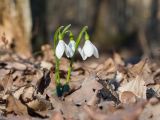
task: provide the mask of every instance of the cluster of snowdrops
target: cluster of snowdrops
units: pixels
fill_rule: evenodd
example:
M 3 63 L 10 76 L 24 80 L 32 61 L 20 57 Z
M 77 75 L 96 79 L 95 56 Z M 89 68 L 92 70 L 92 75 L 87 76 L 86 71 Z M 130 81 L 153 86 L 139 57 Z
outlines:
M 83 60 L 85 60 L 93 55 L 97 58 L 99 58 L 99 54 L 97 48 L 92 43 L 90 40 L 87 30 L 88 28 L 87 26 L 83 27 L 79 34 L 78 35 L 76 39 L 74 39 L 74 36 L 70 28 L 71 25 L 69 25 L 65 27 L 64 26 L 60 26 L 56 31 L 54 35 L 54 53 L 56 60 L 55 74 L 56 86 L 56 90 L 57 94 L 59 97 L 63 96 L 64 93 L 69 92 L 70 89 L 69 84 L 72 69 L 73 61 L 74 63 L 74 58 L 76 51 L 78 51 L 82 57 Z M 62 57 L 64 53 L 65 53 L 68 59 L 69 59 L 70 65 L 68 69 L 68 72 L 66 80 L 64 85 L 61 84 L 60 79 L 59 70 L 60 60 Z M 66 35 L 69 34 L 69 44 L 66 44 L 64 41 L 64 36 Z M 83 36 L 84 36 L 84 40 L 85 40 L 83 48 L 82 48 L 79 46 Z

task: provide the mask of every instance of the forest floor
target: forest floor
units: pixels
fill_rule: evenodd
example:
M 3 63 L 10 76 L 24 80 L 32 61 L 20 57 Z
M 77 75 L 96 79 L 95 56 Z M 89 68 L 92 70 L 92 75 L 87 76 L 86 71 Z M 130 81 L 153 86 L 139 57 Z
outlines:
M 160 68 L 158 64 L 147 58 L 141 60 L 135 64 L 125 63 L 119 54 L 114 53 L 112 57 L 100 57 L 100 59 L 91 59 L 84 61 L 78 61 L 74 63 L 71 75 L 70 87 L 70 91 L 61 97 L 57 97 L 56 93 L 55 74 L 54 67 L 55 69 L 55 62 L 51 47 L 47 45 L 42 48 L 43 55 L 35 58 L 24 59 L 11 52 L 1 52 L 0 61 L 0 120 L 37 120 L 41 119 L 50 120 L 138 120 L 159 120 L 160 116 Z M 60 70 L 61 82 L 64 83 L 67 73 L 69 63 L 67 59 L 63 58 L 60 64 Z

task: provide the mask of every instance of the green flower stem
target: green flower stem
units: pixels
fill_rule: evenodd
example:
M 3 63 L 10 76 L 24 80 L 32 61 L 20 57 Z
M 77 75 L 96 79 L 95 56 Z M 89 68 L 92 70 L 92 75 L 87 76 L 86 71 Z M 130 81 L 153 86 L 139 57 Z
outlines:
M 68 31 L 68 30 L 71 26 L 71 24 L 70 24 L 66 26 L 62 32 L 61 36 L 62 34 L 62 38 L 64 38 L 64 36 Z
M 55 58 L 56 60 L 55 59 L 56 64 L 55 62 L 56 66 L 55 69 L 55 73 L 56 85 L 60 84 L 60 80 L 59 69 L 59 64 L 60 60 L 56 57 L 55 50 L 58 43 L 58 37 L 60 33 L 61 29 L 65 26 L 60 26 L 56 31 L 54 35 L 54 50 L 53 48 Z
M 72 32 L 73 31 L 68 31 L 69 33 L 70 42 L 72 40 L 74 40 L 74 36 Z
M 72 68 L 73 62 L 73 57 L 70 59 L 69 60 L 70 64 L 68 70 L 67 79 L 66 80 L 66 84 L 68 84 L 70 80 Z M 68 31 L 69 33 L 69 37 L 70 41 L 73 40 L 74 40 L 74 36 L 72 32 L 73 31 Z
M 60 81 L 60 77 L 59 73 L 61 73 L 59 71 L 60 59 L 58 59 L 55 53 L 56 47 L 58 43 L 59 40 L 63 40 L 64 36 L 67 32 L 67 31 L 70 27 L 71 25 L 70 24 L 64 28 L 61 34 L 60 30 L 61 32 L 61 30 L 64 26 L 59 27 L 56 31 L 54 37 L 54 55 L 56 59 L 55 62 L 56 62 L 55 73 L 56 85 L 60 85 L 61 84 Z
M 85 40 L 90 40 L 90 38 L 86 30 L 85 32 Z
M 56 57 L 56 61 L 55 74 L 56 81 L 56 85 L 60 84 L 60 80 L 59 69 L 59 64 L 60 60 Z
M 60 31 L 64 26 L 60 26 L 56 31 L 54 35 L 54 47 L 53 52 L 54 50 L 54 54 L 55 56 L 55 51 L 58 41 L 57 42 L 58 38 L 58 35 Z
M 70 60 L 70 65 L 68 69 L 67 79 L 66 80 L 66 84 L 68 84 L 70 80 L 72 68 L 73 67 L 73 63 L 74 59 L 72 57 Z
M 88 26 L 84 26 L 86 27 L 83 27 L 78 36 L 76 40 L 76 44 L 75 51 L 77 50 L 80 43 L 82 37 L 84 33 L 84 31 L 85 33 L 88 28 Z
M 77 50 L 80 43 L 81 39 L 83 35 L 86 31 L 88 28 L 86 25 L 85 27 L 83 27 L 78 36 L 76 40 L 76 42 L 75 51 L 73 56 L 70 60 L 70 65 L 68 69 L 67 79 L 66 80 L 66 84 L 68 84 L 70 80 L 72 68 L 73 68 L 73 65 L 75 53 Z M 73 40 L 73 35 L 71 31 L 70 32 L 70 40 Z

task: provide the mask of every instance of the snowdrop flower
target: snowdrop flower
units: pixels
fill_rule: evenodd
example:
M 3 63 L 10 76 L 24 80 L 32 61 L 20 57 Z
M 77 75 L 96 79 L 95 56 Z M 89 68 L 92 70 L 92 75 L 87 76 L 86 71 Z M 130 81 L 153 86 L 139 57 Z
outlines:
M 57 43 L 56 51 L 55 52 L 58 59 L 60 59 L 63 55 L 65 51 L 66 56 L 69 58 L 70 58 L 74 55 L 75 49 L 75 44 L 76 44 L 74 40 L 71 40 L 68 45 L 62 40 L 59 40 L 58 45 Z
M 92 44 L 90 40 L 86 40 L 84 45 L 82 49 L 79 47 L 78 50 L 80 54 L 81 55 L 83 60 L 86 60 L 88 58 L 86 57 L 91 57 L 93 55 L 97 58 L 99 58 L 99 54 L 97 48 L 96 49 L 95 45 Z
M 55 53 L 58 59 L 59 59 L 63 56 L 64 52 L 65 51 L 67 46 L 65 42 L 63 40 L 59 40 L 59 41 L 56 48 Z
M 69 58 L 73 57 L 73 56 L 75 52 L 75 46 L 76 44 L 74 40 L 70 40 L 69 44 L 67 44 L 69 45 L 65 47 L 67 47 L 65 52 L 67 57 Z

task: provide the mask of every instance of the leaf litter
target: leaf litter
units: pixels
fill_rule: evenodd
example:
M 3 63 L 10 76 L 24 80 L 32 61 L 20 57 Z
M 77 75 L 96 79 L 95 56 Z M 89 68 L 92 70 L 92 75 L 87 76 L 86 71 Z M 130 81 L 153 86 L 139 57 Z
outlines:
M 119 53 L 114 53 L 113 56 L 99 60 L 95 60 L 91 59 L 83 63 L 80 61 L 75 62 L 73 66 L 73 71 L 71 74 L 71 80 L 69 84 L 71 89 L 69 92 L 62 97 L 58 98 L 56 94 L 55 73 L 54 69 L 55 67 L 55 61 L 52 49 L 50 45 L 44 45 L 42 48 L 42 55 L 36 55 L 36 57 L 32 57 L 25 59 L 10 51 L 0 56 L 0 119 L 9 120 L 15 119 L 22 120 L 24 119 L 29 120 L 37 120 L 41 119 L 50 120 L 138 120 L 136 119 L 145 120 L 158 120 L 160 116 L 160 72 L 159 65 L 148 58 L 144 58 L 136 64 L 126 64 Z M 61 62 L 60 69 L 61 80 L 63 84 L 67 74 L 68 60 L 63 58 Z

